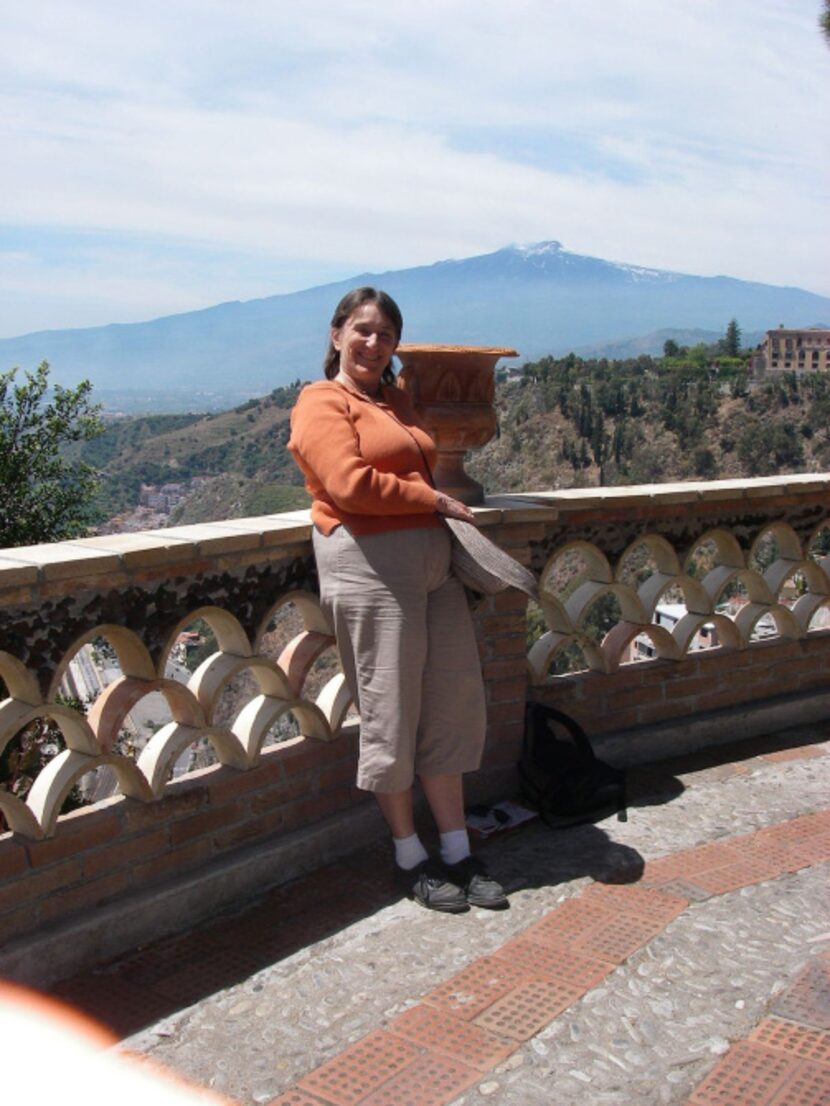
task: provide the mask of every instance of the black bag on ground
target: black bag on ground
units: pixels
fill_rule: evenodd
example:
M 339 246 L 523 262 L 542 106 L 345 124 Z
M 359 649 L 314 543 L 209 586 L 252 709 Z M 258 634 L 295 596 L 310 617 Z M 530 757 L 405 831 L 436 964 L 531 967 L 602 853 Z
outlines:
M 597 821 L 616 812 L 620 821 L 626 821 L 626 773 L 597 758 L 586 734 L 576 721 L 560 711 L 539 703 L 528 703 L 526 707 L 524 742 L 518 769 L 524 797 L 538 808 L 541 817 L 549 826 L 565 826 Z

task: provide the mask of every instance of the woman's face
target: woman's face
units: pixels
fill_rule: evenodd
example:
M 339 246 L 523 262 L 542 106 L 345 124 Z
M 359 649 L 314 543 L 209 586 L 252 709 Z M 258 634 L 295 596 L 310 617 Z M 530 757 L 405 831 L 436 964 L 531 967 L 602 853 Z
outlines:
M 332 328 L 331 337 L 334 348 L 340 353 L 339 372 L 347 377 L 362 391 L 374 392 L 378 387 L 382 374 L 390 362 L 398 343 L 398 338 L 394 325 L 375 303 L 367 302 L 356 308 L 340 328 Z

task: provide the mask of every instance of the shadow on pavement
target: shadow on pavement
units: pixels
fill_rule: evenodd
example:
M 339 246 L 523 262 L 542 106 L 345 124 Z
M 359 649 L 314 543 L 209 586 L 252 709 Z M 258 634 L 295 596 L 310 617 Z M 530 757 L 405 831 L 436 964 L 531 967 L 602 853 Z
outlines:
M 276 888 L 254 901 L 244 901 L 236 912 L 225 912 L 198 928 L 140 948 L 108 964 L 58 983 L 49 990 L 125 1037 L 217 992 L 228 988 L 395 902 L 401 896 L 393 881 L 391 850 L 385 842 Z M 645 861 L 636 849 L 613 841 L 614 821 L 552 829 L 536 819 L 511 832 L 489 839 L 480 849 L 492 871 L 508 891 L 563 884 L 585 878 L 607 883 L 631 883 L 640 879 Z M 709 749 L 705 752 L 632 770 L 629 775 L 628 798 L 629 818 L 637 818 L 637 808 L 671 802 L 685 790 L 679 775 L 729 765 L 826 739 L 826 732 L 808 728 Z
M 55 984 L 48 991 L 112 1029 L 120 1038 L 131 1035 L 219 991 L 230 988 L 262 970 L 378 911 L 401 896 L 391 877 L 391 853 L 385 843 L 277 887 L 254 901 L 245 900 L 235 912 L 225 911 L 210 922 L 123 955 L 109 963 Z

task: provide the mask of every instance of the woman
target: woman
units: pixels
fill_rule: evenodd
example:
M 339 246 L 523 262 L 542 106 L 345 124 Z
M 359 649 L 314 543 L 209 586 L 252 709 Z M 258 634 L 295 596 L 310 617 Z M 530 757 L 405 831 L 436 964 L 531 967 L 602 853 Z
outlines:
M 422 426 L 406 393 L 396 387 L 391 361 L 403 331 L 400 309 L 387 294 L 364 286 L 345 295 L 334 313 L 324 367 L 326 379 L 303 388 L 293 412 L 290 448 L 312 496 L 313 541 L 320 579 L 322 605 L 334 628 L 345 675 L 361 717 L 357 786 L 373 792 L 392 834 L 398 873 L 418 903 L 438 911 L 459 912 L 473 905 L 501 908 L 508 904 L 502 888 L 471 855 L 464 817 L 462 773 L 479 767 L 485 732 L 484 694 L 477 646 L 463 588 L 450 571 L 450 540 L 441 516 L 473 521 L 467 506 L 433 487 L 430 468 L 436 457 L 434 444 Z M 430 859 L 414 827 L 412 787 L 417 775 L 440 834 L 440 858 Z

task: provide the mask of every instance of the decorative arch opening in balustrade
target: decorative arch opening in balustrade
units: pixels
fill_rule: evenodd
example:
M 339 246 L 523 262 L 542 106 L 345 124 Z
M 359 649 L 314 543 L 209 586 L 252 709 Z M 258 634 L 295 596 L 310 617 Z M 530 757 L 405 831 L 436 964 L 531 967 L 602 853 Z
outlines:
M 801 624 L 809 631 L 830 630 L 830 519 L 818 526 L 806 544 L 806 554 L 803 579 L 798 588 L 799 594 L 792 611 Z
M 563 543 L 551 552 L 540 574 L 540 603 L 530 610 L 529 659 L 531 681 L 536 684 L 582 669 L 609 673 L 624 664 L 640 660 L 682 661 L 687 655 L 710 649 L 743 649 L 765 638 L 801 639 L 810 631 L 830 628 L 830 525 L 825 519 L 805 542 L 788 522 L 760 519 L 755 529 L 714 526 L 675 544 L 664 534 L 646 532 L 635 537 L 613 562 L 596 543 L 581 538 Z
M 18 658 L 0 652 L 0 679 L 7 693 L 0 705 L 0 758 L 19 763 L 35 737 L 39 745 L 30 779 L 20 789 L 0 788 L 0 814 L 6 826 L 33 839 L 50 834 L 61 811 L 81 802 L 94 802 L 118 792 L 145 801 L 161 798 L 170 779 L 217 761 L 243 770 L 256 763 L 265 744 L 297 737 L 328 742 L 339 736 L 351 704 L 328 627 L 313 592 L 298 590 L 284 592 L 269 608 L 250 638 L 236 615 L 219 606 L 202 606 L 182 614 L 165 632 L 155 665 L 146 646 L 130 628 L 109 623 L 89 628 L 72 640 L 55 664 L 45 696 L 34 677 Z
M 263 655 L 271 657 L 286 674 L 295 695 L 320 707 L 334 732 L 339 730 L 345 721 L 350 703 L 344 701 L 345 687 L 334 637 L 320 608 L 317 596 L 307 592 L 296 591 L 281 597 L 263 620 L 256 637 L 256 646 Z M 274 736 L 277 741 L 281 732 L 278 725 Z M 349 717 L 357 718 L 352 708 Z M 333 704 L 338 704 L 333 714 Z

